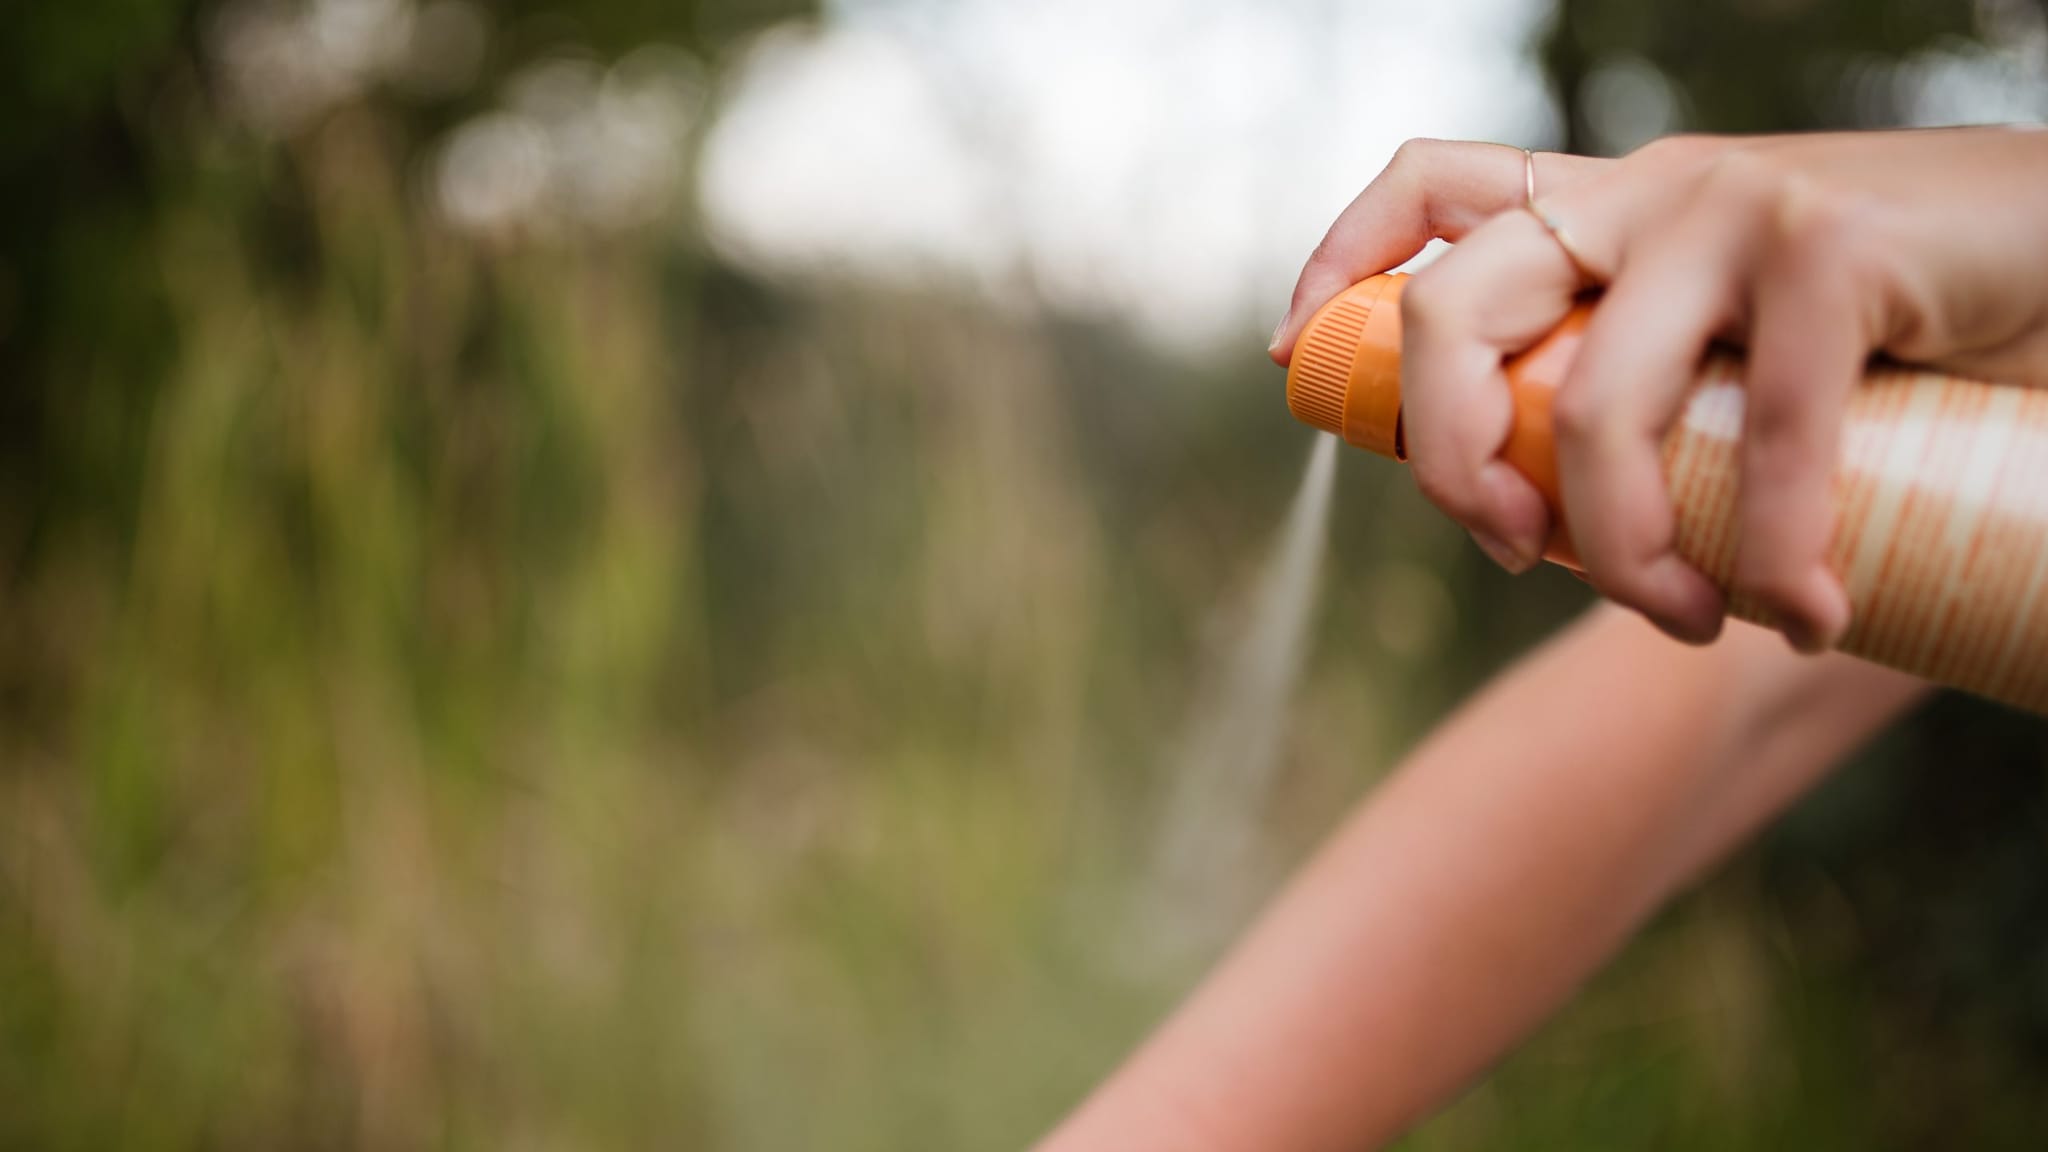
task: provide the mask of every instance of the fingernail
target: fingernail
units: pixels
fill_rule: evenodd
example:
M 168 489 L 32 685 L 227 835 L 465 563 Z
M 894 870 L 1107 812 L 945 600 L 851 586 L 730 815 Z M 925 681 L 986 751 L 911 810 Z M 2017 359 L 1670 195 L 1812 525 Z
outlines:
M 1487 534 L 1487 542 L 1480 545 L 1510 572 L 1518 574 L 1533 568 L 1542 555 L 1544 542 L 1540 524 L 1526 524 L 1528 481 L 1502 461 L 1488 462 L 1482 472 L 1482 483 L 1487 491 L 1487 505 L 1490 510 L 1489 522 L 1497 528 L 1505 528 L 1507 536 Z M 1513 558 L 1513 562 L 1501 561 L 1502 554 Z
M 1534 559 L 1522 554 L 1494 535 L 1480 530 L 1473 530 L 1470 535 L 1479 548 L 1495 563 L 1512 575 L 1519 575 L 1529 570 L 1534 565 Z
M 1291 312 L 1282 317 L 1272 333 L 1267 350 L 1271 352 L 1277 351 L 1281 343 L 1283 335 L 1286 331 Z

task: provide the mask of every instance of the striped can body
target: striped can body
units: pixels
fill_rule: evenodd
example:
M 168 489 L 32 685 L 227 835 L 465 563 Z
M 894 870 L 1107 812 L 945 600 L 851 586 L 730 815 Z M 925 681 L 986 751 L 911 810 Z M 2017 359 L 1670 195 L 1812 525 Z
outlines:
M 1836 521 L 1830 557 L 1848 592 L 1854 614 L 1842 651 L 2038 713 L 2048 713 L 2048 481 L 2048 391 L 1993 385 L 1904 368 L 1878 368 L 1854 392 L 1842 433 L 1841 462 L 1834 479 Z M 1737 541 L 1737 496 L 1744 397 L 1739 360 L 1712 360 L 1665 445 L 1665 466 L 1677 519 L 1677 551 L 1725 589 L 1731 585 Z M 1732 615 L 1769 625 L 1768 613 L 1738 594 L 1729 601 Z

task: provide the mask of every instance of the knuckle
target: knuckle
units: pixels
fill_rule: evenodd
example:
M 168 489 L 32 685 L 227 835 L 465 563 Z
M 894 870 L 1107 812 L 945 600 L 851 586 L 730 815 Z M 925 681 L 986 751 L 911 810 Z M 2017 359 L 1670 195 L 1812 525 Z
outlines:
M 1425 137 L 1415 137 L 1405 141 L 1397 147 L 1387 166 L 1387 173 L 1407 173 L 1428 168 L 1438 152 L 1447 145 L 1443 140 Z
M 1588 389 L 1567 387 L 1559 391 L 1554 401 L 1552 413 L 1555 437 L 1561 444 L 1576 447 L 1591 443 L 1597 435 L 1603 412 L 1596 396 Z
M 1658 138 L 1643 145 L 1630 154 L 1629 159 L 1660 167 L 1686 167 L 1705 162 L 1729 147 L 1726 138 L 1697 133 L 1683 133 Z
M 1766 151 L 1753 148 L 1733 148 L 1722 152 L 1711 160 L 1703 179 L 1703 192 L 1710 201 L 1750 210 L 1773 209 L 1781 202 L 1794 176 L 1783 160 Z
M 1451 307 L 1450 294 L 1445 291 L 1441 277 L 1431 275 L 1427 271 L 1412 278 L 1402 292 L 1400 299 L 1400 313 L 1404 332 L 1412 334 L 1425 334 L 1440 330 L 1447 318 Z
M 1775 204 L 1771 228 L 1773 243 L 1771 250 L 1777 263 L 1800 272 L 1825 275 L 1857 275 L 1868 270 L 1865 266 L 1876 263 L 1864 255 L 1871 250 L 1875 226 L 1870 207 L 1861 197 L 1821 186 L 1807 177 L 1792 175 L 1785 179 Z
M 1773 223 L 1779 243 L 1787 250 L 1798 252 L 1825 252 L 1840 248 L 1853 231 L 1853 206 L 1843 198 L 1822 190 L 1809 180 L 1798 176 L 1788 176 L 1779 194 Z

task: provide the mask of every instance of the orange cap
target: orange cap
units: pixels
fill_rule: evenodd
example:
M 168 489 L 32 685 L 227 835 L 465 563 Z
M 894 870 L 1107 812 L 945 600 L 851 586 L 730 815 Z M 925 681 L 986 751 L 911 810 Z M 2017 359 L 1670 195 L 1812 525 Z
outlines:
M 1408 278 L 1404 273 L 1379 274 L 1350 287 L 1324 307 L 1310 321 L 1297 342 L 1286 381 L 1290 411 L 1304 423 L 1337 434 L 1353 445 L 1399 460 L 1405 458 L 1400 425 L 1400 295 Z

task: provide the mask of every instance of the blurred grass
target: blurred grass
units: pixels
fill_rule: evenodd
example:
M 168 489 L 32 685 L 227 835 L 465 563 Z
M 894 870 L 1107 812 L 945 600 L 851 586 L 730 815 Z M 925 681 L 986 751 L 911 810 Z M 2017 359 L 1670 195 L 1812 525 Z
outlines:
M 767 282 L 711 256 L 685 214 L 628 232 L 485 241 L 453 231 L 428 204 L 416 122 L 369 99 L 280 144 L 261 144 L 210 118 L 196 91 L 177 87 L 153 115 L 147 205 L 65 240 L 66 304 L 30 300 L 50 352 L 7 439 L 37 446 L 32 467 L 9 458 L 0 545 L 0 1148 L 416 1148 L 997 1149 L 1023 1146 L 1117 1060 L 1251 910 L 1219 898 L 1192 953 L 1147 940 L 1154 855 L 1178 737 L 1294 486 L 1307 444 L 1256 352 L 1191 363 L 1088 317 L 992 308 L 953 288 Z M 2021 1148 L 2042 1123 L 2032 1053 L 2048 1011 L 2039 983 L 2039 733 L 2019 720 L 1951 701 L 1659 923 L 1546 1034 L 1408 1144 L 1411 1148 Z M 1344 460 L 1318 640 L 1260 828 L 1267 888 L 1451 702 L 1586 599 L 1554 572 L 1511 584 L 1492 574 L 1389 465 Z M 1945 789 L 1928 765 L 1968 763 L 1983 791 Z
M 1017 1146 L 1100 1072 L 1193 973 L 1133 960 L 1159 781 L 1219 606 L 1250 579 L 1306 448 L 1257 364 L 1172 365 L 1087 321 L 1003 316 L 951 294 L 826 287 L 792 296 L 651 235 L 494 245 L 452 235 L 422 203 L 395 126 L 360 106 L 275 152 L 205 134 L 132 261 L 174 338 L 158 385 L 135 391 L 80 344 L 81 386 L 52 397 L 52 426 L 132 445 L 131 483 L 109 503 L 40 511 L 35 544 L 9 592 L 17 668 L 40 706 L 8 729 L 0 900 L 0 1145 L 53 1148 L 648 1146 L 887 1149 Z M 1382 635 L 1330 653 L 1304 707 L 1274 861 L 1296 855 L 1443 694 L 1400 686 L 1456 625 L 1453 596 L 1432 574 L 1448 541 L 1408 498 L 1368 538 L 1405 540 L 1373 565 L 1414 611 L 1389 618 L 1379 595 L 1330 609 Z M 1387 469 L 1348 482 L 1354 502 L 1393 493 Z

